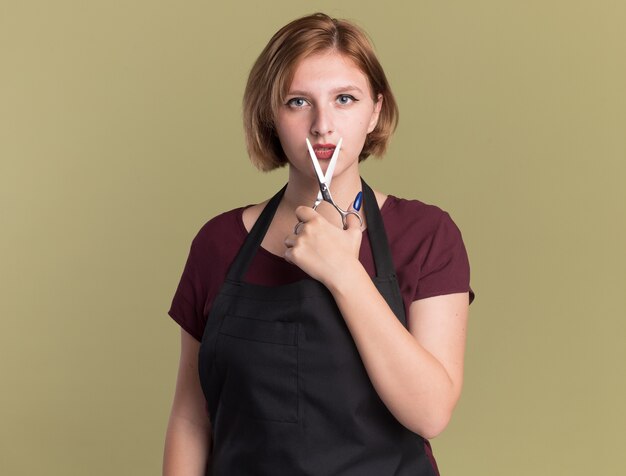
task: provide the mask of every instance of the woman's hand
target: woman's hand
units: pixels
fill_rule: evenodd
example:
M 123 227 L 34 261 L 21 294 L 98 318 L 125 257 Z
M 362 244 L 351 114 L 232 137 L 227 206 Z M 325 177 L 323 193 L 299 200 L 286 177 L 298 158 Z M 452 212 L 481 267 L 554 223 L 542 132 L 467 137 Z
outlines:
M 284 256 L 287 261 L 296 265 L 312 277 L 330 288 L 334 280 L 341 279 L 342 272 L 351 266 L 361 266 L 358 259 L 362 236 L 362 232 L 358 218 L 352 215 L 347 216 L 347 229 L 343 230 L 332 224 L 316 211 L 309 207 L 301 206 L 295 210 L 298 220 L 304 223 L 298 227 L 298 233 L 288 235 L 284 242 L 287 248 Z

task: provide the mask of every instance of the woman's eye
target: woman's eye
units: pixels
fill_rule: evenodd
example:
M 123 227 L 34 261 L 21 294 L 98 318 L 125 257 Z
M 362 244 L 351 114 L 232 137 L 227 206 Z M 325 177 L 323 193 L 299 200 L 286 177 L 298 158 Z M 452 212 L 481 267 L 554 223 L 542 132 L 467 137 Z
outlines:
M 337 97 L 337 102 L 342 105 L 347 105 L 357 100 L 351 95 L 343 94 L 345 95 L 341 95 Z
M 306 105 L 306 100 L 302 98 L 291 98 L 287 103 L 288 106 L 297 108 L 302 107 Z

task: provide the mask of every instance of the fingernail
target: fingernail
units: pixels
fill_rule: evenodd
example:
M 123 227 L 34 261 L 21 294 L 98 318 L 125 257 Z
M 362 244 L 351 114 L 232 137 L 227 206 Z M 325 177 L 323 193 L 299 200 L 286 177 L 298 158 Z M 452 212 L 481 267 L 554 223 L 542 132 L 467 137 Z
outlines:
M 356 195 L 354 202 L 353 207 L 356 211 L 359 211 L 362 205 L 362 191 L 358 191 L 360 192 Z

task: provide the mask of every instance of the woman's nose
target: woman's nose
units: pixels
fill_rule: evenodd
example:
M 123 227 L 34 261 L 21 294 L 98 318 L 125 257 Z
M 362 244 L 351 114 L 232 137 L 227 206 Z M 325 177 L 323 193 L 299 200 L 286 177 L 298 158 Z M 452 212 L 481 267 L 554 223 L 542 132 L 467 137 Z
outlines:
M 311 128 L 311 134 L 315 136 L 326 136 L 331 134 L 334 130 L 334 123 L 332 115 L 332 111 L 325 107 L 318 107 L 314 109 L 314 115 L 312 119 Z

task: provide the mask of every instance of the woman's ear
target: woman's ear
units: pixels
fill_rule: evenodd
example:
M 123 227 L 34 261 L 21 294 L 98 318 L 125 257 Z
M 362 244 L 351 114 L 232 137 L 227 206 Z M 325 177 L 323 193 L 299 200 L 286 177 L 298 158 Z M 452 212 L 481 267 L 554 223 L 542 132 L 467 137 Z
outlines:
M 383 94 L 378 94 L 376 101 L 374 104 L 374 109 L 368 127 L 367 134 L 371 133 L 375 128 L 378 122 L 378 120 L 382 106 L 383 100 Z

